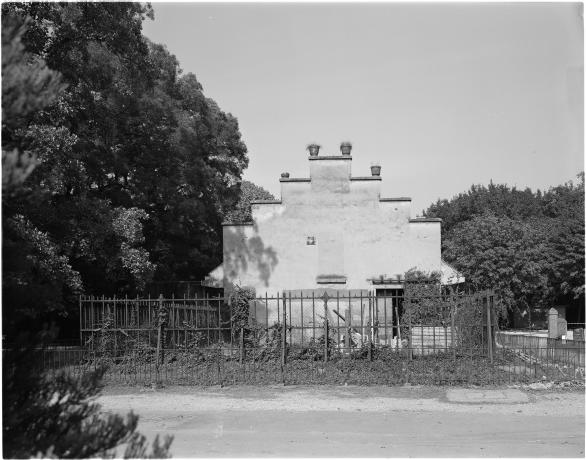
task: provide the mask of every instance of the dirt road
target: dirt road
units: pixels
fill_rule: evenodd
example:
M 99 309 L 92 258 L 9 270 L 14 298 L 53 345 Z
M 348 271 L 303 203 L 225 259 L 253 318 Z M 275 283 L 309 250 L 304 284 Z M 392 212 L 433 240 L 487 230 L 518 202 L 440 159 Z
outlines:
M 515 389 L 449 389 L 438 387 L 276 387 L 192 388 L 181 387 L 152 390 L 133 388 L 108 388 L 99 400 L 105 411 L 124 413 L 131 409 L 140 415 L 139 430 L 150 438 L 157 434 L 173 434 L 175 438 L 171 450 L 175 457 L 485 457 L 584 457 L 584 391 L 522 391 Z

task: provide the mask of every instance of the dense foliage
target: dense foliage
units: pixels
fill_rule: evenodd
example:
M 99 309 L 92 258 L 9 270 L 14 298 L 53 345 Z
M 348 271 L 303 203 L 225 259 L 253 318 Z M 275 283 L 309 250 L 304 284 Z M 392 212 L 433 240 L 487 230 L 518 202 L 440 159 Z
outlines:
M 183 74 L 175 57 L 164 46 L 151 43 L 141 34 L 142 21 L 153 15 L 151 6 L 137 3 L 5 3 L 2 7 L 2 48 L 3 251 L 4 320 L 12 323 L 36 313 L 75 310 L 75 296 L 81 292 L 107 295 L 140 292 L 149 281 L 199 280 L 221 261 L 221 223 L 239 198 L 242 170 L 248 165 L 247 151 L 239 133 L 237 120 L 206 97 L 194 74 Z
M 231 222 L 252 222 L 251 202 L 257 200 L 275 200 L 274 196 L 267 190 L 249 181 L 244 180 L 241 184 L 241 192 L 240 197 L 233 210 L 228 213 L 227 220 Z
M 510 310 L 530 315 L 540 308 L 558 305 L 574 306 L 574 317 L 583 320 L 584 294 L 584 174 L 580 173 L 577 183 L 569 182 L 544 192 L 527 189 L 520 191 L 505 185 L 474 186 L 466 193 L 462 193 L 450 200 L 440 200 L 426 210 L 425 215 L 443 218 L 442 249 L 443 257 L 461 271 L 470 283 L 477 286 L 496 288 Z

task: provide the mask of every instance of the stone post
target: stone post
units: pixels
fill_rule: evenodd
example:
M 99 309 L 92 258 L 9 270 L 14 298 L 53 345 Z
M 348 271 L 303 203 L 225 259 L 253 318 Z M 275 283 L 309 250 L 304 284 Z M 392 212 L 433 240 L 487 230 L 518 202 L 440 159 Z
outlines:
M 555 339 L 559 338 L 558 329 L 558 313 L 555 308 L 551 308 L 548 312 L 548 337 Z
M 557 332 L 559 336 L 559 337 L 563 337 L 567 335 L 567 321 L 563 318 L 558 318 L 557 323 Z

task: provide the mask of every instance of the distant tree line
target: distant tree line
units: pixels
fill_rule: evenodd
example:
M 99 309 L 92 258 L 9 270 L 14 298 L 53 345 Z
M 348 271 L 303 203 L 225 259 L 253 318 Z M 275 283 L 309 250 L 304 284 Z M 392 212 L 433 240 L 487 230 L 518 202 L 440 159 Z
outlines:
M 473 185 L 468 192 L 459 194 L 450 200 L 439 200 L 424 211 L 425 216 L 442 218 L 442 252 L 444 259 L 452 264 L 463 273 L 469 283 L 481 287 L 493 287 L 499 292 L 509 313 L 532 316 L 537 310 L 558 305 L 566 305 L 572 308 L 570 313 L 574 320 L 584 321 L 585 252 L 584 241 L 585 234 L 584 217 L 584 173 L 579 173 L 577 181 L 553 187 L 544 192 L 528 189 L 521 190 L 491 183 L 487 186 Z

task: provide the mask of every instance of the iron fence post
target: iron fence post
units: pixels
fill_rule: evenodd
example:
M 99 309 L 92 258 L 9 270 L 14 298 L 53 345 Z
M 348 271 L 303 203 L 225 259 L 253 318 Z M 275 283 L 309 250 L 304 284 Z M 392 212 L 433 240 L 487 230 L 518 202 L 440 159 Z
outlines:
M 101 307 L 102 314 L 101 319 L 102 317 L 102 324 L 100 328 L 100 345 L 101 351 L 99 348 L 98 350 L 102 355 L 103 358 L 105 347 L 104 348 L 105 338 L 105 330 L 104 325 L 106 316 L 105 297 L 106 296 L 102 295 L 102 309 Z
M 350 309 L 346 309 L 345 312 L 345 323 L 346 329 L 345 342 L 345 346 L 347 353 L 350 353 L 351 344 L 350 339 L 351 319 L 350 314 L 351 314 Z
M 114 359 L 116 359 L 117 355 L 117 331 L 116 327 L 117 323 L 117 299 L 115 295 L 114 294 L 113 301 L 113 318 L 112 323 L 113 337 L 114 355 Z M 109 314 L 110 318 L 112 318 L 112 314 L 110 312 Z
M 244 357 L 244 329 L 242 326 L 240 329 L 240 365 L 244 364 L 243 363 Z
M 407 338 L 408 346 L 408 352 L 409 360 L 410 362 L 413 358 L 412 339 L 412 337 L 411 312 L 408 312 L 408 334 Z
M 493 350 L 492 335 L 491 316 L 491 312 L 490 303 L 487 298 L 487 329 L 488 349 L 490 362 L 492 365 L 493 361 Z
M 95 334 L 94 333 L 94 320 L 95 316 L 94 307 L 94 297 L 93 294 L 90 298 L 90 316 L 89 320 L 90 334 L 89 334 L 91 339 L 90 344 L 91 351 L 95 350 L 94 349 Z
M 325 336 L 324 345 L 324 362 L 328 362 L 328 347 L 329 335 L 328 320 L 327 315 L 324 322 L 324 338 Z
M 398 306 L 399 305 L 395 304 L 394 308 L 397 326 L 397 340 L 396 344 L 395 351 L 399 351 L 400 347 L 402 350 L 402 339 L 400 325 L 400 320 L 398 310 Z
M 160 366 L 161 352 L 162 330 L 162 316 L 163 300 L 163 296 L 161 293 L 159 296 L 158 303 L 159 309 L 158 313 L 157 330 L 157 337 L 156 360 L 156 365 L 155 365 L 157 384 L 160 379 Z
M 367 352 L 368 360 L 372 362 L 373 333 L 374 334 L 373 328 L 374 322 L 373 310 L 372 297 L 372 293 L 369 293 L 368 301 L 369 309 L 369 317 L 368 326 L 369 324 L 368 333 L 368 347 Z
M 453 358 L 455 362 L 456 359 L 456 353 L 455 332 L 455 316 L 456 306 L 452 304 L 451 311 L 451 316 L 450 320 L 451 324 L 451 343 Z
M 218 379 L 217 381 L 219 385 L 222 385 L 223 383 L 221 369 L 221 350 L 219 342 L 216 347 L 217 352 L 216 355 L 217 378 Z
M 79 317 L 80 329 L 79 333 L 80 339 L 80 346 L 84 345 L 83 344 L 82 331 L 83 326 L 82 317 L 82 295 L 80 295 L 79 298 Z
M 283 294 L 282 300 L 283 308 L 283 314 L 282 319 L 283 317 L 282 326 L 282 340 L 281 361 L 283 367 L 286 363 L 286 348 L 287 344 L 286 337 L 287 322 L 286 315 L 286 296 L 284 291 Z
M 161 327 L 160 325 L 161 333 L 161 364 L 163 365 L 165 361 L 165 350 L 167 334 L 166 328 L 169 317 L 169 311 L 164 305 L 162 301 L 163 296 L 160 294 L 161 310 L 162 315 L 161 318 Z
M 323 297 L 324 303 L 324 362 L 328 362 L 328 343 L 329 339 L 328 320 L 328 307 L 327 303 L 329 299 L 329 295 L 325 292 Z

